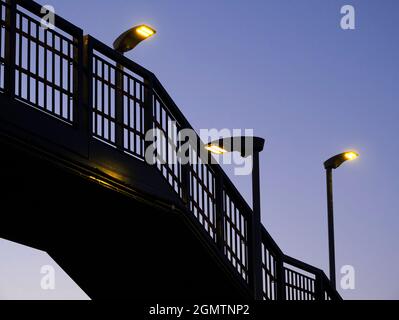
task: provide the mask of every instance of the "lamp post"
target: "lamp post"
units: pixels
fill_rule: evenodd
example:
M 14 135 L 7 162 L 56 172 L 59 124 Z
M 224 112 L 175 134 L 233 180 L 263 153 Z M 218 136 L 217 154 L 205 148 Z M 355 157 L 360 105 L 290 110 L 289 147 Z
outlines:
M 128 30 L 123 33 L 114 41 L 113 46 L 115 50 L 123 55 L 128 52 L 134 49 L 138 44 L 156 34 L 156 30 L 146 25 L 138 25 Z M 123 149 L 124 139 L 123 125 L 124 120 L 123 111 L 124 78 L 124 66 L 118 62 L 116 65 L 115 86 L 116 84 L 115 107 L 116 123 L 119 124 L 116 129 L 115 140 L 117 146 Z
M 354 160 L 359 157 L 359 154 L 353 151 L 349 151 L 337 155 L 331 158 L 324 162 L 324 166 L 326 170 L 327 196 L 328 223 L 329 250 L 329 260 L 330 282 L 334 289 L 336 289 L 336 281 L 335 258 L 335 251 L 334 228 L 333 205 L 333 193 L 332 170 L 336 169 L 340 166 L 345 162 Z
M 232 137 L 220 139 L 212 142 L 206 145 L 205 148 L 209 151 L 215 154 L 223 154 L 236 151 L 240 152 L 241 156 L 245 158 L 251 156 L 253 160 L 252 179 L 253 206 L 252 225 L 252 255 L 251 259 L 252 269 L 252 276 L 254 295 L 256 300 L 262 300 L 263 296 L 262 262 L 261 241 L 261 232 L 262 228 L 261 221 L 260 196 L 260 181 L 259 158 L 259 153 L 263 150 L 265 142 L 264 138 L 254 137 Z

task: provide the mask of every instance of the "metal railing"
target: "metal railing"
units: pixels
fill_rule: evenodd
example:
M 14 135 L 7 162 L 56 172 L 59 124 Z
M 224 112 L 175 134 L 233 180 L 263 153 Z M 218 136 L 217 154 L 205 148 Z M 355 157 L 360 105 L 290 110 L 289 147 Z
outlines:
M 11 98 L 30 106 L 77 130 L 81 130 L 92 139 L 99 140 L 114 150 L 143 161 L 148 144 L 144 136 L 151 129 L 160 130 L 165 137 L 158 142 L 157 155 L 153 170 L 158 170 L 186 207 L 188 214 L 193 216 L 197 226 L 215 246 L 237 276 L 249 289 L 254 287 L 251 271 L 252 252 L 250 245 L 251 233 L 254 229 L 251 209 L 219 165 L 204 164 L 198 152 L 202 147 L 200 139 L 197 146 L 190 146 L 189 153 L 190 162 L 185 166 L 176 161 L 179 142 L 177 138 L 181 129 L 193 129 L 159 81 L 152 73 L 90 36 L 83 36 L 82 30 L 56 15 L 55 30 L 40 27 L 40 6 L 33 1 L 23 0 L 0 0 L 0 91 Z M 339 295 L 331 286 L 323 271 L 286 256 L 262 226 L 262 258 L 263 300 L 328 300 L 340 299 Z

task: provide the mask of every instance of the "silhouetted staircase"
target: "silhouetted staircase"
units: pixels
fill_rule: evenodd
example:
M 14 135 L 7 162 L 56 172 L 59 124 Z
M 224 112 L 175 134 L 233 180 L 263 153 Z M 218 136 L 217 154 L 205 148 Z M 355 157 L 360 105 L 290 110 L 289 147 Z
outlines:
M 57 15 L 55 30 L 40 28 L 40 5 L 28 0 L 7 1 L 1 0 L 0 64 L 0 127 L 2 202 L 2 210 L 0 228 L 1 237 L 47 251 L 91 298 L 112 298 L 129 297 L 183 299 L 222 297 L 253 300 L 251 253 L 252 210 L 219 166 L 203 164 L 196 150 L 200 150 L 202 143 L 190 147 L 191 163 L 183 165 L 160 161 L 178 155 L 167 145 L 153 166 L 144 161 L 144 153 L 148 145 L 144 138 L 149 129 L 157 128 L 178 147 L 177 137 L 179 130 L 192 127 L 153 74 L 90 36 L 83 36 L 82 30 Z M 321 270 L 286 256 L 263 227 L 262 242 L 263 299 L 316 300 L 341 299 Z M 117 77 L 123 77 L 123 84 L 117 85 Z

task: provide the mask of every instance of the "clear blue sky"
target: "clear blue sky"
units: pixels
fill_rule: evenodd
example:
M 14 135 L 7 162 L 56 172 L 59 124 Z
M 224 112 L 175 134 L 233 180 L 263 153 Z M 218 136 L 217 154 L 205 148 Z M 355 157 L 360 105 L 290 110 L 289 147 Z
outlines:
M 53 4 L 57 12 L 103 42 L 111 44 L 116 36 L 135 24 L 147 22 L 159 31 L 152 40 L 142 44 L 128 56 L 155 73 L 195 128 L 252 128 L 255 134 L 267 138 L 267 145 L 261 157 L 263 222 L 282 249 L 288 254 L 322 268 L 328 273 L 328 257 L 325 180 L 322 164 L 329 156 L 351 148 L 361 152 L 359 161 L 345 165 L 335 172 L 335 198 L 337 269 L 348 263 L 356 268 L 356 291 L 341 291 L 344 298 L 399 298 L 399 246 L 398 242 L 399 210 L 398 198 L 399 176 L 397 161 L 399 154 L 398 132 L 399 70 L 399 2 L 395 0 L 257 0 L 211 0 L 191 1 L 183 0 L 109 1 L 87 0 L 53 0 L 40 2 Z M 356 10 L 356 31 L 342 31 L 339 26 L 341 5 L 352 4 Z M 250 177 L 232 177 L 239 189 L 250 202 Z

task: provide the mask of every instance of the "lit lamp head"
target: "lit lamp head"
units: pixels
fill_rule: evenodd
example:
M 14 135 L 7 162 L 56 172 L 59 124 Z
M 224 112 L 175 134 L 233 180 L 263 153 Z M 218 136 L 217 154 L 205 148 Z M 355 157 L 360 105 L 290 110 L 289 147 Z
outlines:
M 353 151 L 348 151 L 343 153 L 342 153 L 335 156 L 327 160 L 324 164 L 325 169 L 336 169 L 340 166 L 345 162 L 354 160 L 359 157 L 359 154 Z
M 249 137 L 244 136 L 240 137 L 232 137 L 224 138 L 217 140 L 211 142 L 205 145 L 205 149 L 214 154 L 220 155 L 231 152 L 236 152 L 234 151 L 240 152 L 241 156 L 245 158 L 251 156 L 256 152 L 258 153 L 262 151 L 264 147 L 265 141 L 263 138 L 255 137 Z
M 114 49 L 122 54 L 127 52 L 133 49 L 141 42 L 153 36 L 157 31 L 146 25 L 140 25 L 132 28 L 128 30 L 122 34 L 117 38 L 113 44 Z

